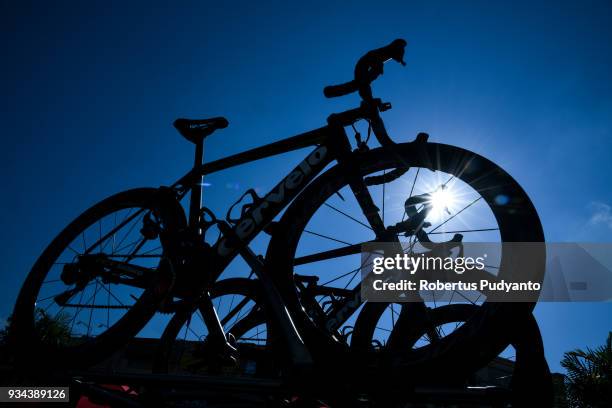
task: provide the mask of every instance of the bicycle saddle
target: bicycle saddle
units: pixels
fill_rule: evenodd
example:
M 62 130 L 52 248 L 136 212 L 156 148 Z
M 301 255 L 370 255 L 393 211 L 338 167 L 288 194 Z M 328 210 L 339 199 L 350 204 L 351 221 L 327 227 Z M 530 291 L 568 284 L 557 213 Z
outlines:
M 173 125 L 179 132 L 179 133 L 189 141 L 196 144 L 202 141 L 207 136 L 208 136 L 218 129 L 222 129 L 227 127 L 229 123 L 224 117 L 216 117 L 215 118 L 203 119 L 191 119 L 179 118 L 174 121 Z

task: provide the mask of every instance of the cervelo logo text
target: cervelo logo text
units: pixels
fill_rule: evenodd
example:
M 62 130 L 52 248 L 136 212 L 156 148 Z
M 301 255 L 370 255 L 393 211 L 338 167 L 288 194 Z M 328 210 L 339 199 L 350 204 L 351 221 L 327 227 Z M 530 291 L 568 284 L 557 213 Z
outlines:
M 326 155 L 328 149 L 324 146 L 321 146 L 315 150 L 288 175 L 277 187 L 277 188 L 264 197 L 258 206 L 248 213 L 244 219 L 239 223 L 235 229 L 237 236 L 241 239 L 247 239 L 255 231 L 256 227 L 261 225 L 264 220 L 264 214 L 265 210 L 273 205 L 277 205 L 283 203 L 286 198 L 288 191 L 293 191 L 297 189 L 303 184 L 305 177 L 312 173 L 312 167 L 322 162 Z M 226 238 L 222 238 L 217 248 L 217 253 L 222 256 L 230 254 L 234 248 L 230 246 L 230 244 Z

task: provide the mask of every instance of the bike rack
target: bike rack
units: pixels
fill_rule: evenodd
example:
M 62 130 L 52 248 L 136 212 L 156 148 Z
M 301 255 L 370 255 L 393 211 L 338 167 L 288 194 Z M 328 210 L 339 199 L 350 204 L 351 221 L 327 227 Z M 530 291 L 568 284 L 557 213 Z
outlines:
M 137 408 L 146 407 L 162 407 L 171 402 L 185 401 L 216 402 L 221 406 L 239 401 L 253 407 L 267 406 L 272 397 L 287 395 L 288 388 L 279 381 L 272 380 L 239 378 L 222 376 L 196 376 L 192 377 L 158 374 L 146 374 L 142 375 L 126 374 L 111 375 L 82 372 L 73 374 L 71 385 L 71 394 L 89 397 L 93 401 L 107 404 L 113 407 Z M 416 404 L 459 404 L 498 407 L 505 406 L 512 400 L 510 389 L 495 386 L 475 387 L 432 387 L 417 387 L 410 392 L 406 407 Z M 107 388 L 111 385 L 128 384 L 132 388 L 128 391 L 120 391 Z M 368 400 L 365 398 L 355 403 L 356 408 L 370 406 Z M 287 402 L 287 407 L 293 406 L 292 402 Z
M 104 403 L 114 407 L 161 407 L 172 401 L 190 400 L 202 401 L 215 400 L 221 402 L 229 400 L 234 401 L 251 402 L 255 407 L 258 403 L 263 404 L 272 396 L 280 396 L 287 392 L 286 387 L 280 381 L 252 378 L 239 378 L 227 376 L 194 376 L 155 374 L 103 374 L 84 372 L 74 372 L 70 374 L 71 380 L 71 395 L 86 396 L 95 401 Z M 108 386 L 126 386 L 130 389 L 126 391 L 112 389 Z
M 123 408 L 160 408 L 177 403 L 183 403 L 187 406 L 221 407 L 226 406 L 270 407 L 274 401 L 279 401 L 292 395 L 290 386 L 282 381 L 258 378 L 236 377 L 224 375 L 194 376 L 163 374 L 104 373 L 91 370 L 58 372 L 49 373 L 35 382 L 48 387 L 50 378 L 55 385 L 70 385 L 71 406 L 77 407 L 80 399 L 84 396 L 94 403 Z M 401 400 L 406 408 L 413 406 L 454 404 L 459 406 L 504 407 L 513 401 L 514 397 L 511 390 L 505 387 L 493 386 L 473 387 L 424 385 L 412 388 L 408 387 L 394 390 L 394 394 L 384 394 L 392 400 Z M 356 395 L 353 405 L 341 405 L 342 408 L 363 408 L 372 406 L 367 395 Z M 311 406 L 301 405 L 299 400 L 291 399 L 280 405 L 286 408 Z M 337 408 L 337 405 L 328 406 L 322 403 L 311 407 Z M 13 373 L 13 369 L 4 373 L 8 383 Z M 388 406 L 382 403 L 375 406 Z M 33 385 L 30 380 L 27 385 Z

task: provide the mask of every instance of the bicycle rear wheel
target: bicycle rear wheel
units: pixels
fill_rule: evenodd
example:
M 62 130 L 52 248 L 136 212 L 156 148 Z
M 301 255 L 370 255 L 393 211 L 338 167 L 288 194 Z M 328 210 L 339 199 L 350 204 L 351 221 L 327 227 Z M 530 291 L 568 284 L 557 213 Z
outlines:
M 169 283 L 160 280 L 159 267 L 165 257 L 164 237 L 184 228 L 186 221 L 180 205 L 171 197 L 152 187 L 125 191 L 103 200 L 86 211 L 69 224 L 49 245 L 34 264 L 19 293 L 10 325 L 10 338 L 20 366 L 28 363 L 53 368 L 85 367 L 101 361 L 141 330 L 154 314 Z

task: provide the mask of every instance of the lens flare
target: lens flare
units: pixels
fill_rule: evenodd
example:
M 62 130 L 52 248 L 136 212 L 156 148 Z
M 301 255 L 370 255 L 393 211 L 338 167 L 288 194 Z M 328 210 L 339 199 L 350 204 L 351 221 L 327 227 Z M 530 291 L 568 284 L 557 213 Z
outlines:
M 445 216 L 451 214 L 451 210 L 455 204 L 456 200 L 454 195 L 450 189 L 442 185 L 435 191 L 430 194 L 430 201 L 432 208 L 429 214 L 432 219 L 436 221 L 442 220 Z

